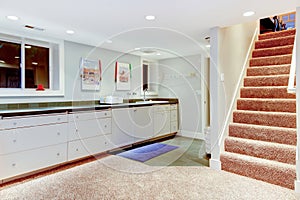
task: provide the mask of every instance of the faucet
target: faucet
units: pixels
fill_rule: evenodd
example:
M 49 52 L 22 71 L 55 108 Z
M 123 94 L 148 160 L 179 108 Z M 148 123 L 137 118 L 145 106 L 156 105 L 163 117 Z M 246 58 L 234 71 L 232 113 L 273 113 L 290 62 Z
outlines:
M 146 94 L 145 94 L 147 90 L 147 89 L 146 87 L 143 91 L 143 101 L 146 101 Z

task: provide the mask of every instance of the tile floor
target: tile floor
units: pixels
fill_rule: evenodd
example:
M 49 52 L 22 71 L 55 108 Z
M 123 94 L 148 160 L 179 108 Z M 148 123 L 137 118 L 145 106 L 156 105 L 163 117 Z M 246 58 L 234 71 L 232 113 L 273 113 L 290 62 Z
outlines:
M 208 166 L 209 162 L 210 161 L 206 158 L 205 147 L 205 141 L 201 140 L 188 138 L 184 137 L 176 136 L 176 137 L 162 141 L 156 141 L 159 142 L 164 143 L 175 146 L 176 146 L 180 147 L 176 149 L 156 157 L 149 160 L 143 163 L 152 166 Z M 124 149 L 116 152 L 111 152 L 111 154 L 116 154 L 124 151 Z

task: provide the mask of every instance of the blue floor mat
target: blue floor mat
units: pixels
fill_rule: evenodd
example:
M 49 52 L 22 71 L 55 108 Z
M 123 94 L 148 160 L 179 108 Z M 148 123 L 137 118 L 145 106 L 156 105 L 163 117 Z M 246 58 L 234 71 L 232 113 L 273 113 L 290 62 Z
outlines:
M 144 162 L 148 160 L 158 156 L 162 154 L 166 153 L 175 149 L 179 147 L 161 143 L 155 143 L 153 144 L 152 144 L 141 147 L 127 151 L 117 154 L 117 155 L 134 160 L 142 162 Z

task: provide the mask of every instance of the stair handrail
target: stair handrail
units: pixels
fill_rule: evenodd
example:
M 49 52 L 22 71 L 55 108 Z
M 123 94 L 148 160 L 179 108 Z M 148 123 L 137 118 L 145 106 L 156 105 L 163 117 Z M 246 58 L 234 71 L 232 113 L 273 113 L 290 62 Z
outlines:
M 296 68 L 296 39 L 295 37 L 294 44 L 292 53 L 292 57 L 290 71 L 289 78 L 288 87 L 287 89 L 288 93 L 296 93 L 296 88 L 294 82 L 295 82 Z
M 248 65 L 249 60 L 251 55 L 252 49 L 253 51 L 253 46 L 258 34 L 258 28 L 256 28 L 252 37 L 252 39 L 247 52 L 246 57 L 243 64 L 242 70 L 239 77 L 238 83 L 236 86 L 232 100 L 228 111 L 227 112 L 226 119 L 223 126 L 221 131 L 219 135 L 218 134 L 218 139 L 216 143 L 212 146 L 211 150 L 214 149 L 215 146 L 218 142 L 219 147 L 220 147 L 223 141 L 224 135 L 227 128 L 229 124 L 231 118 L 231 114 L 235 105 L 237 97 L 239 93 L 240 87 L 244 78 L 246 69 Z

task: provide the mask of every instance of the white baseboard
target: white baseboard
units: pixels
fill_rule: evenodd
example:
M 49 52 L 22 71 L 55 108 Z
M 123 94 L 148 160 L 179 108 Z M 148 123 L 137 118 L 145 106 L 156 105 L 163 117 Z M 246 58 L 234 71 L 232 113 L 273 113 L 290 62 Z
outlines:
M 295 180 L 295 192 L 299 194 L 300 194 L 300 180 Z
M 177 134 L 177 135 L 190 138 L 196 139 L 205 140 L 205 138 L 204 134 L 199 132 L 195 132 L 184 130 L 179 130 Z
M 209 165 L 211 169 L 217 170 L 221 170 L 221 164 L 220 160 L 212 159 L 209 160 Z

